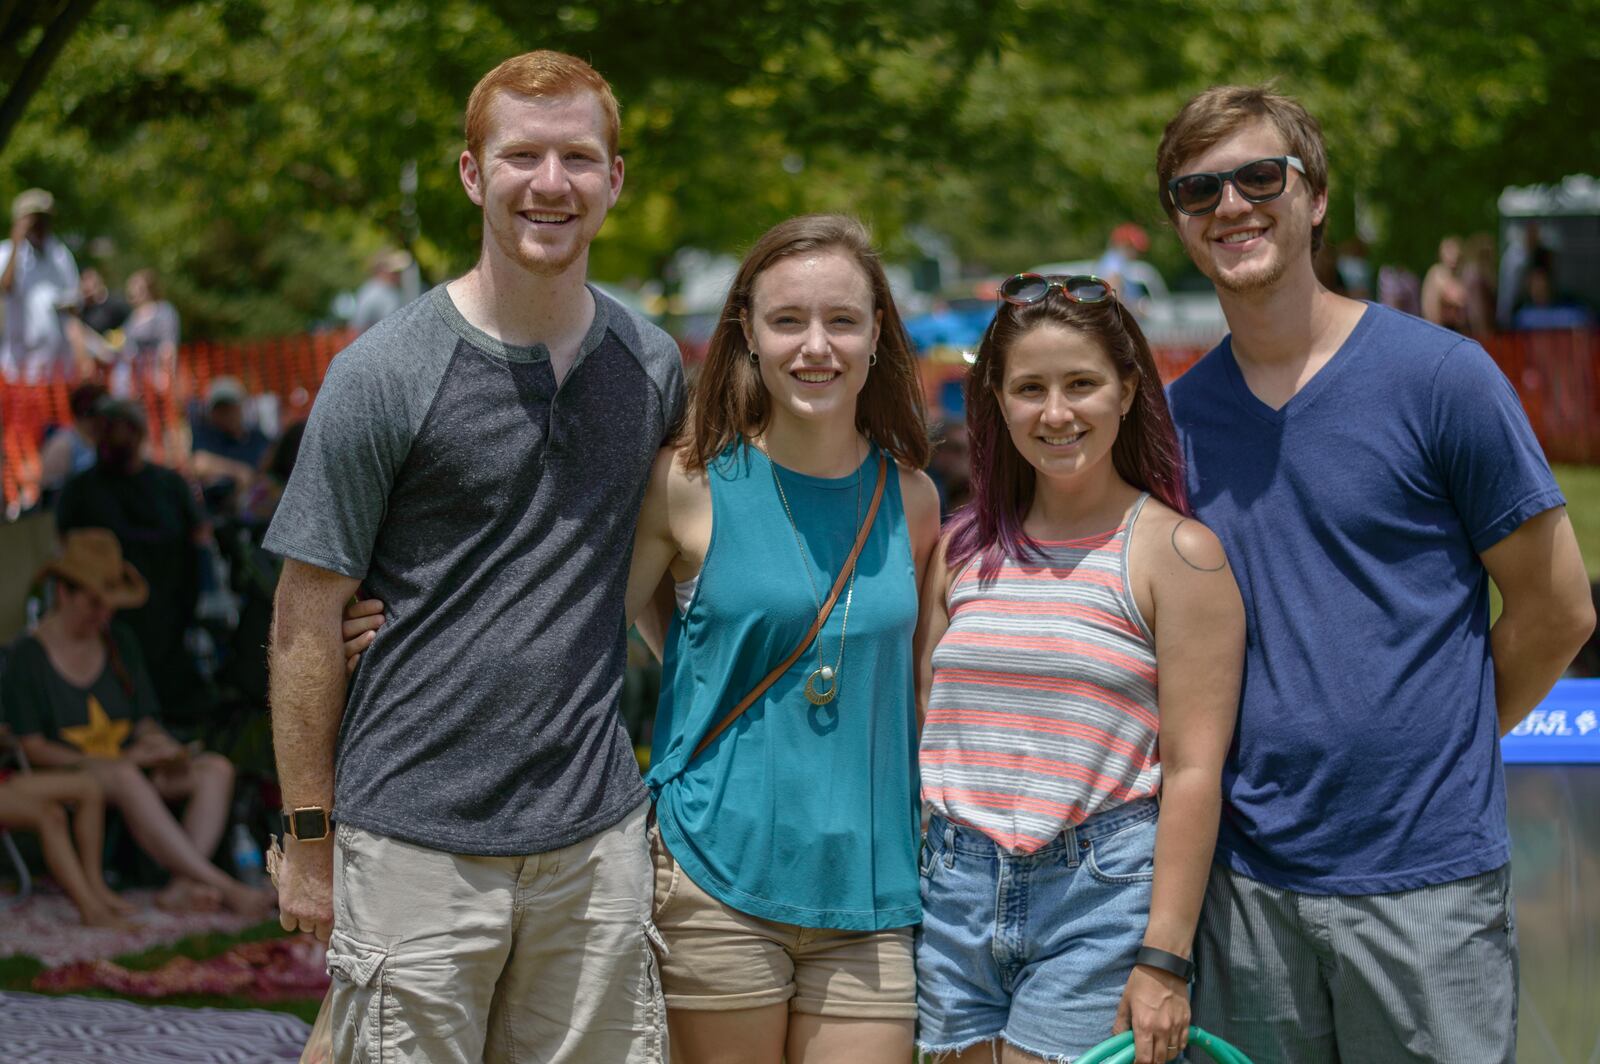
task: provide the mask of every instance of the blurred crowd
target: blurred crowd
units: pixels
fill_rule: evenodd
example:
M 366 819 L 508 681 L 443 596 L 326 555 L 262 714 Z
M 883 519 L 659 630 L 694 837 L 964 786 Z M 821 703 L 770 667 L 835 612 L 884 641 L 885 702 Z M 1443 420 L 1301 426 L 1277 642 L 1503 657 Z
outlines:
M 1373 271 L 1365 243 L 1357 236 L 1318 255 L 1318 275 L 1326 286 L 1354 298 L 1371 299 L 1467 335 L 1484 336 L 1497 332 L 1591 327 L 1595 322 L 1594 309 L 1557 287 L 1556 252 L 1542 241 L 1537 222 L 1525 222 L 1513 230 L 1496 265 L 1494 237 L 1484 231 L 1465 238 L 1451 234 L 1441 239 L 1436 260 L 1421 277 L 1402 265 L 1386 264 Z
M 12 201 L 10 238 L 0 242 L 0 289 L 5 301 L 5 328 L 0 340 L 0 371 L 7 380 L 30 383 L 62 376 L 81 377 L 104 373 L 114 394 L 130 395 L 136 376 L 170 380 L 179 344 L 179 317 L 173 305 L 162 297 L 160 282 L 153 269 L 140 269 L 127 276 L 122 293 L 114 292 L 97 269 L 80 270 L 70 250 L 55 235 L 55 204 L 51 193 L 38 188 L 26 190 Z
M 70 392 L 71 423 L 54 429 L 40 452 L 47 485 L 39 508 L 52 511 L 63 549 L 37 576 L 29 603 L 29 627 L 0 660 L 0 827 L 36 832 L 46 864 L 89 923 L 116 925 L 138 917 L 105 886 L 104 872 L 119 882 L 166 881 L 157 904 L 178 908 L 216 906 L 265 914 L 273 900 L 262 880 L 261 853 L 268 813 L 279 801 L 264 756 L 243 773 L 228 756 L 253 728 L 263 749 L 267 698 L 266 644 L 279 563 L 259 543 L 296 458 L 303 422 L 275 435 L 263 430 L 256 405 L 236 378 L 215 377 L 187 417 L 188 448 L 182 472 L 151 460 L 145 404 L 113 393 L 114 367 L 104 367 Z M 116 809 L 120 847 L 101 842 L 102 807 Z M 67 841 L 65 806 L 74 807 L 73 841 Z M 110 866 L 100 869 L 101 852 L 113 854 Z

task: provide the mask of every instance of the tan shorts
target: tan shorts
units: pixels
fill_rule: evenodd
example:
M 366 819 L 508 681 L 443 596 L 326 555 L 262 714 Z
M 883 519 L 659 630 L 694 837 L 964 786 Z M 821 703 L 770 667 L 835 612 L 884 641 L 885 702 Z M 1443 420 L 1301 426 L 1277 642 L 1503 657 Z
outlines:
M 791 1011 L 835 1017 L 912 1020 L 916 1015 L 912 928 L 907 927 L 868 932 L 812 928 L 772 921 L 742 913 L 717 900 L 692 881 L 663 844 L 653 823 L 650 838 L 655 880 L 655 924 L 668 946 L 660 967 L 667 1006 L 674 1009 L 718 1011 L 758 1008 L 788 1001 Z
M 612 827 L 560 849 L 526 857 L 455 856 L 339 824 L 334 843 L 334 925 L 328 951 L 335 1060 L 360 1064 L 402 1060 L 446 1064 L 540 1061 L 546 1064 L 663 1064 L 667 1059 L 666 1020 L 650 926 L 645 804 Z

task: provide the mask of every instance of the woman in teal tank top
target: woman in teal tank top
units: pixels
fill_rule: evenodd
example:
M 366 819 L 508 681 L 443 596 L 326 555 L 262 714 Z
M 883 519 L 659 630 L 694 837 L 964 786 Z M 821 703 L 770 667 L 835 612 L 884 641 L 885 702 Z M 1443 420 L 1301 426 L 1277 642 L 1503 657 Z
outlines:
M 915 362 L 876 255 L 861 224 L 840 216 L 807 216 L 784 222 L 760 238 L 739 269 L 699 376 L 680 445 L 662 452 L 646 492 L 629 583 L 628 609 L 654 643 L 663 632 L 646 605 L 669 572 L 677 592 L 665 630 L 663 685 L 648 783 L 655 798 L 656 923 L 666 943 L 661 966 L 675 1059 L 780 1064 L 868 1064 L 911 1061 L 915 1001 L 910 929 L 920 920 L 916 855 L 919 833 L 912 645 L 920 578 L 938 532 L 938 496 L 924 472 L 929 448 Z M 847 560 L 874 493 L 881 456 L 889 468 L 882 501 L 844 592 L 803 655 L 698 756 L 693 753 L 708 731 L 799 644 Z

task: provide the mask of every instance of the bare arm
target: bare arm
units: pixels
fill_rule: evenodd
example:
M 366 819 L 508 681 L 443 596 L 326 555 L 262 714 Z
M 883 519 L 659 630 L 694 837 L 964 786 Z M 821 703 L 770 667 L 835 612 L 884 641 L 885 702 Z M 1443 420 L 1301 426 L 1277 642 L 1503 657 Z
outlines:
M 190 465 L 195 475 L 205 483 L 224 478 L 233 479 L 243 486 L 249 485 L 257 475 L 257 470 L 248 464 L 203 450 L 195 450 L 191 456 Z
M 637 526 L 625 597 L 626 623 L 637 624 L 641 635 L 658 658 L 662 656 L 668 616 L 661 608 L 664 594 L 670 595 L 670 565 L 680 552 L 672 527 L 672 510 L 676 455 L 671 447 L 660 450 L 651 471 Z M 670 606 L 670 596 L 664 600 Z
M 1190 957 L 1220 819 L 1222 770 L 1237 716 L 1245 643 L 1245 622 L 1242 601 L 1219 540 L 1199 523 L 1169 513 L 1141 522 L 1143 578 L 1149 585 L 1158 669 L 1159 746 L 1163 784 L 1155 851 L 1155 874 L 1144 944 L 1183 957 Z M 1119 1011 L 1118 1027 L 1131 1026 L 1141 1047 L 1139 1060 L 1167 1060 L 1160 1046 L 1180 1043 L 1190 1018 L 1185 981 L 1165 971 L 1138 965 L 1130 976 Z
M 1504 607 L 1491 632 L 1491 649 L 1495 665 L 1496 701 L 1501 735 L 1513 729 L 1547 694 L 1591 634 L 1596 621 L 1587 575 L 1572 525 L 1564 507 L 1553 508 L 1531 518 L 1480 556 L 1503 598 Z
M 915 690 L 919 734 L 925 721 L 933 677 L 932 654 L 949 627 L 948 602 L 950 576 L 947 561 L 948 538 L 941 537 L 934 548 L 920 587 L 919 600 L 919 620 L 914 638 L 914 656 L 916 664 Z
M 634 618 L 634 624 L 646 646 L 659 662 L 664 660 L 664 648 L 672 612 L 675 607 L 675 588 L 670 572 L 663 576 L 653 597 L 641 613 Z
M 87 755 L 67 743 L 49 739 L 40 733 L 19 736 L 17 743 L 31 766 L 42 768 L 73 768 L 81 766 L 88 760 Z
M 929 476 L 920 470 L 899 469 L 903 507 L 906 517 L 911 543 L 916 581 L 920 589 L 939 538 L 940 528 L 939 499 L 937 490 Z
M 13 222 L 10 233 L 11 249 L 3 268 L 0 268 L 0 293 L 10 293 L 15 285 L 16 264 L 24 242 L 32 227 L 32 217 L 24 217 Z
M 1156 853 L 1156 872 L 1146 944 L 1185 956 L 1189 954 L 1214 850 L 1221 805 L 1221 774 L 1237 718 L 1245 645 L 1245 622 L 1242 601 L 1221 545 L 1211 532 L 1191 519 L 1168 528 L 1167 542 L 1156 548 L 1151 574 L 1159 681 L 1160 749 L 1163 777 L 1163 798 Z
M 285 808 L 317 806 L 332 810 L 335 742 L 344 707 L 346 684 L 341 618 L 344 603 L 356 592 L 358 580 L 290 559 L 286 561 L 277 589 L 269 655 L 269 681 L 272 728 L 278 774 Z M 320 842 L 285 841 L 285 863 L 279 883 L 283 925 L 315 932 L 325 942 L 331 929 L 332 839 Z
M 39 478 L 41 483 L 60 487 L 71 473 L 72 451 L 71 434 L 73 430 L 66 427 L 53 434 L 39 451 Z

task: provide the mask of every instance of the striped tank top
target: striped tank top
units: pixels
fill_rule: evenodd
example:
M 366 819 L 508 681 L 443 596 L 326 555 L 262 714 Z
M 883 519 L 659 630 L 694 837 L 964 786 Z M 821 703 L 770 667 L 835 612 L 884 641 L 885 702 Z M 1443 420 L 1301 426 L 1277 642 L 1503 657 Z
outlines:
M 924 800 L 933 813 L 979 830 L 1008 852 L 1023 854 L 1037 850 L 1069 826 L 1128 801 L 1155 795 L 1159 789 L 1157 675 L 1153 636 L 1138 609 L 1129 586 L 1128 545 L 1131 530 L 1148 496 L 1142 494 L 1120 528 L 1088 538 L 1063 542 L 1040 541 L 1041 557 L 1024 561 L 1007 555 L 996 573 L 980 581 L 980 559 L 971 559 L 955 576 L 948 599 L 949 627 L 933 653 L 933 680 L 919 754 Z

